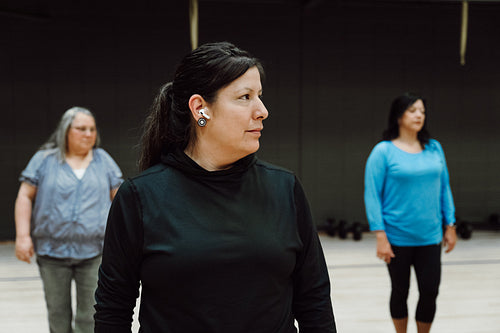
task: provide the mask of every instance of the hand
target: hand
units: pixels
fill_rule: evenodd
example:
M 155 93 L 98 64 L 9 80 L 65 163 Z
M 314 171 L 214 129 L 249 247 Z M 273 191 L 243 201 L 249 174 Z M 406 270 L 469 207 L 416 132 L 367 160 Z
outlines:
M 447 226 L 445 232 L 443 239 L 443 244 L 445 248 L 446 248 L 445 253 L 447 253 L 451 252 L 454 248 L 456 244 L 457 238 L 455 227 L 451 226 Z
M 22 237 L 18 237 L 16 238 L 15 247 L 15 252 L 17 259 L 30 263 L 31 258 L 34 254 L 34 248 L 32 240 L 30 236 L 26 236 Z
M 395 255 L 385 233 L 385 231 L 376 231 L 377 240 L 377 244 L 376 253 L 377 257 L 381 259 L 388 264 L 390 263 L 391 259 L 395 257 Z

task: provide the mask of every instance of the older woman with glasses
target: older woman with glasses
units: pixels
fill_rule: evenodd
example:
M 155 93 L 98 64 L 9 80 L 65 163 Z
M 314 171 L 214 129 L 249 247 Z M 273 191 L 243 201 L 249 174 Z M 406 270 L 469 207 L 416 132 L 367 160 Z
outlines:
M 64 113 L 57 128 L 48 140 L 31 159 L 19 178 L 21 183 L 15 205 L 16 239 L 16 257 L 20 260 L 30 263 L 31 257 L 36 253 L 36 260 L 43 283 L 51 333 L 84 332 L 94 332 L 93 314 L 94 294 L 97 283 L 97 273 L 100 262 L 106 221 L 111 202 L 123 180 L 120 169 L 111 156 L 99 147 L 99 139 L 94 116 L 89 110 L 79 107 L 73 107 Z M 74 279 L 76 285 L 77 303 L 73 332 L 72 325 L 73 317 L 71 295 L 71 284 Z

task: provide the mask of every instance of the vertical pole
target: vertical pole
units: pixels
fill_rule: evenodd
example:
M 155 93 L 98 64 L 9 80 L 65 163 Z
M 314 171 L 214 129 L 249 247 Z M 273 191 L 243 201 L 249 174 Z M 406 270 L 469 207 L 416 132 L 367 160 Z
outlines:
M 198 23 L 199 19 L 198 10 L 198 0 L 190 0 L 189 3 L 189 9 L 190 31 L 190 37 L 192 51 L 198 47 Z
M 299 2 L 298 9 L 299 11 L 298 16 L 299 14 L 298 32 L 299 34 L 298 39 L 299 49 L 298 60 L 299 64 L 298 73 L 299 88 L 298 99 L 298 130 L 297 134 L 298 154 L 298 168 L 297 173 L 300 179 L 303 177 L 303 149 L 304 145 L 303 140 L 304 122 L 303 124 L 304 117 L 303 106 L 304 95 L 303 78 L 304 62 L 303 58 L 304 48 L 304 4 Z
M 466 47 L 467 39 L 468 17 L 468 1 L 462 1 L 462 20 L 461 31 L 460 52 L 460 63 L 462 66 L 465 65 L 465 61 Z

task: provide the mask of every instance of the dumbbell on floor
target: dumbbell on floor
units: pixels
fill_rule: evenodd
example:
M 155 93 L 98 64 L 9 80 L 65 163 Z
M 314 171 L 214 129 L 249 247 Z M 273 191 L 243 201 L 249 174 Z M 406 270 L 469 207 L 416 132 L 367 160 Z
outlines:
M 336 222 L 334 218 L 327 218 L 326 223 L 326 224 L 321 227 L 318 227 L 318 230 L 324 230 L 328 235 L 332 237 L 335 236 L 336 230 L 337 230 L 337 226 Z
M 345 220 L 341 220 L 338 222 L 333 218 L 327 218 L 325 224 L 318 226 L 318 231 L 322 231 L 326 232 L 329 236 L 334 237 L 337 233 L 340 239 L 347 239 L 349 233 L 353 233 L 353 239 L 357 241 L 362 239 L 363 226 L 359 222 L 355 222 L 350 226 Z
M 473 229 L 471 223 L 465 221 L 461 221 L 457 223 L 456 228 L 456 232 L 459 237 L 463 239 L 470 239 L 472 234 Z
M 362 235 L 363 229 L 361 223 L 355 221 L 352 225 L 348 225 L 347 221 L 341 220 L 339 223 L 338 229 L 339 237 L 342 239 L 346 239 L 350 231 L 353 235 L 353 239 L 357 241 L 358 241 L 362 239 Z
M 495 213 L 492 213 L 488 218 L 488 228 L 491 230 L 496 231 L 500 231 L 500 218 L 499 214 Z

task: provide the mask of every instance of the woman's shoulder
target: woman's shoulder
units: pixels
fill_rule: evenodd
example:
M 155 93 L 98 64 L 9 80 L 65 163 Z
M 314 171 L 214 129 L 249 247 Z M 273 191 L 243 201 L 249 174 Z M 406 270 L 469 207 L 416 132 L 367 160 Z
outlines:
M 48 156 L 56 156 L 59 151 L 59 149 L 57 148 L 51 148 L 47 149 L 41 149 L 36 152 L 35 155 L 40 154 L 40 155 L 45 157 Z
M 105 150 L 102 148 L 93 148 L 93 153 L 95 157 L 105 159 L 112 159 L 111 155 Z
M 284 167 L 279 166 L 269 162 L 258 159 L 257 158 L 255 165 L 259 168 L 265 171 L 281 174 L 284 176 L 295 176 L 294 172 Z
M 109 164 L 115 165 L 116 163 L 112 156 L 105 150 L 102 148 L 93 148 L 93 154 L 95 159 L 99 161 L 102 161 Z
M 269 184 L 273 184 L 279 188 L 283 189 L 288 188 L 293 188 L 296 184 L 297 180 L 296 173 L 284 167 L 276 165 L 272 163 L 258 159 L 257 158 L 255 165 L 256 170 L 257 170 L 256 174 L 260 178 L 264 179 L 265 182 Z
M 373 147 L 372 151 L 372 155 L 374 153 L 385 153 L 395 146 L 394 145 L 391 141 L 387 140 L 384 140 L 379 142 Z
M 440 143 L 440 142 L 435 139 L 429 139 L 429 141 L 426 146 L 426 148 L 430 148 L 430 150 L 435 150 L 442 151 L 442 147 Z
M 166 181 L 168 177 L 165 177 L 164 170 L 168 168 L 166 165 L 160 163 L 153 166 L 137 174 L 130 177 L 126 178 L 120 186 L 118 194 L 123 195 L 128 195 L 133 192 L 135 196 L 141 196 L 140 193 L 148 193 L 149 196 L 153 193 L 161 193 L 160 189 L 164 188 L 164 184 L 161 184 Z
M 42 149 L 44 150 L 39 150 L 32 156 L 25 169 L 21 173 L 19 180 L 23 182 L 27 182 L 34 186 L 37 186 L 41 176 L 51 172 L 57 172 L 58 168 L 58 165 L 61 165 L 59 156 L 58 149 Z
M 158 163 L 139 173 L 133 176 L 128 178 L 128 181 L 134 184 L 153 184 L 157 183 L 158 180 L 164 170 L 169 168 L 168 166 L 162 163 Z
M 434 139 L 430 138 L 432 139 L 429 139 L 429 144 L 435 146 L 441 146 L 440 142 L 438 140 Z
M 41 163 L 48 160 L 57 160 L 58 158 L 58 152 L 59 152 L 58 148 L 53 148 L 49 149 L 43 149 L 39 150 L 32 156 L 31 160 L 34 161 L 38 161 Z

